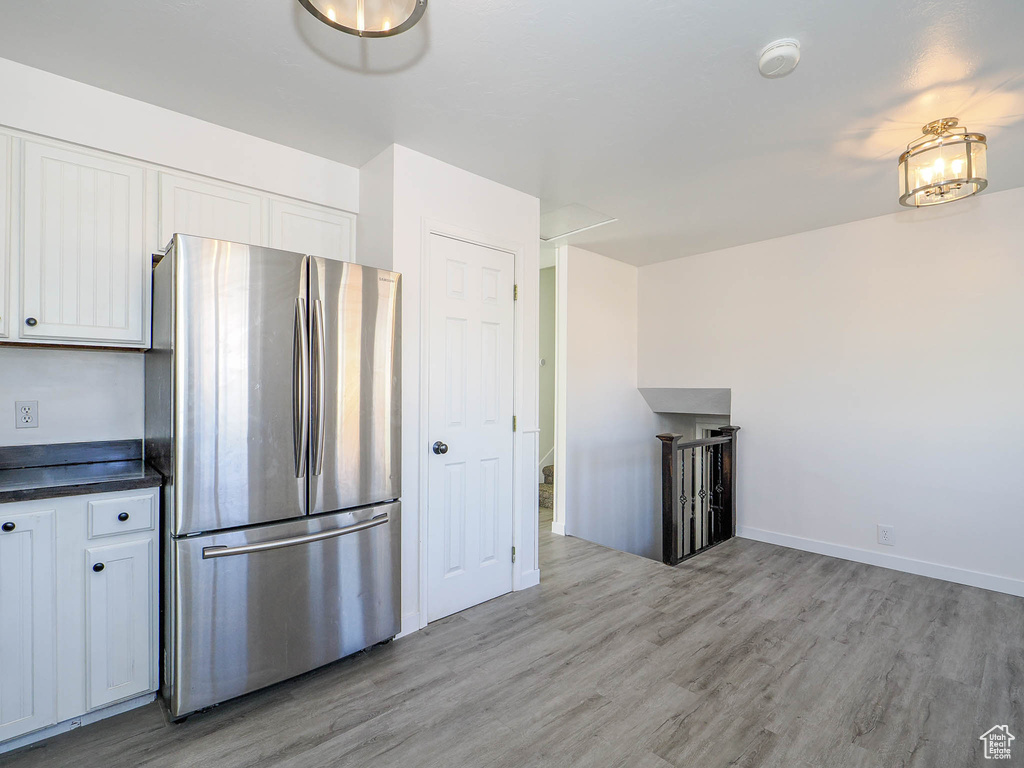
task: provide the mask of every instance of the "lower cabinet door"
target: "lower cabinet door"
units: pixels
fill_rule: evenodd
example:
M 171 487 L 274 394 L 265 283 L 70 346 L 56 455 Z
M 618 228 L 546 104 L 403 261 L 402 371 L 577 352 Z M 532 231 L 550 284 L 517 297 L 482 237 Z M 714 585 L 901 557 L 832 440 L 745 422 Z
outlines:
M 148 539 L 87 549 L 86 566 L 87 683 L 88 705 L 90 710 L 152 690 L 154 626 L 155 616 L 153 598 L 155 591 L 154 555 L 152 542 Z
M 55 601 L 54 510 L 17 514 L 0 514 L 0 742 L 56 723 L 55 639 Z

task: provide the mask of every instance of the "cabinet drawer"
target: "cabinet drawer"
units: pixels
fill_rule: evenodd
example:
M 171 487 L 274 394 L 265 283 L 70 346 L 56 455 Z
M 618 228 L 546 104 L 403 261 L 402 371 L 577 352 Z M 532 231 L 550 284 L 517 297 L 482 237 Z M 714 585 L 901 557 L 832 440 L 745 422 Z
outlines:
M 155 524 L 155 495 L 150 495 L 93 501 L 88 503 L 89 538 L 117 535 L 130 532 L 153 529 Z

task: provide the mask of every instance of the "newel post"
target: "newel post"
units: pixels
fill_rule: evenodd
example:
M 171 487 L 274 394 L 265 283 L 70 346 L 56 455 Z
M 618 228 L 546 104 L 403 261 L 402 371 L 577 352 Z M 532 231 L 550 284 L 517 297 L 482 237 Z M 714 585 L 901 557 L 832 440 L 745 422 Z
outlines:
M 678 524 L 674 508 L 676 496 L 675 489 L 674 442 L 677 436 L 672 434 L 660 434 L 656 436 L 662 443 L 662 559 L 665 564 L 674 565 L 678 561 L 674 552 L 674 547 L 679 535 Z

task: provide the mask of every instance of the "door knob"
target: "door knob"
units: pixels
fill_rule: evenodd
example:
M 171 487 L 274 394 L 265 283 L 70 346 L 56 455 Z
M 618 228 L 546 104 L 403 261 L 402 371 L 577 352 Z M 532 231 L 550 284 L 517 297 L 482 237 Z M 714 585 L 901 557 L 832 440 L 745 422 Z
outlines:
M 433 444 L 432 449 L 434 454 L 441 455 L 448 453 L 448 446 L 444 442 L 438 441 Z

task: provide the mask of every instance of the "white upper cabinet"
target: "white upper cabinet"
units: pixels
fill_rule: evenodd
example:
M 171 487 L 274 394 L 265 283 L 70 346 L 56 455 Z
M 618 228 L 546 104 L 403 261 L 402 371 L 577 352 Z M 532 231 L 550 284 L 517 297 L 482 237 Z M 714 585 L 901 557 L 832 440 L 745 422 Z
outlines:
M 159 225 L 161 249 L 167 244 L 175 233 L 185 234 L 256 245 L 262 244 L 262 201 L 259 195 L 237 186 L 217 184 L 198 179 L 166 173 L 160 173 L 160 202 Z
M 55 674 L 55 603 L 54 510 L 47 510 L 16 514 L 0 509 L 0 603 L 0 741 L 55 723 L 56 719 Z
M 10 204 L 11 196 L 11 150 L 12 142 L 9 137 L 0 135 L 0 339 L 7 339 L 9 325 L 8 284 L 10 272 L 10 230 L 12 217 Z
M 355 215 L 321 206 L 277 199 L 270 199 L 270 236 L 268 246 L 275 248 L 313 255 L 335 260 L 352 261 L 354 256 Z
M 144 242 L 145 169 L 117 160 L 25 140 L 24 149 L 22 214 L 23 230 L 20 271 L 21 299 L 18 336 L 24 340 L 139 346 L 148 346 L 149 257 Z
M 224 181 L 209 179 L 100 151 L 0 128 L 0 342 L 36 345 L 63 345 L 144 349 L 149 347 L 152 253 L 163 250 L 175 232 L 282 249 L 338 260 L 355 261 L 356 215 L 341 210 L 281 197 Z

